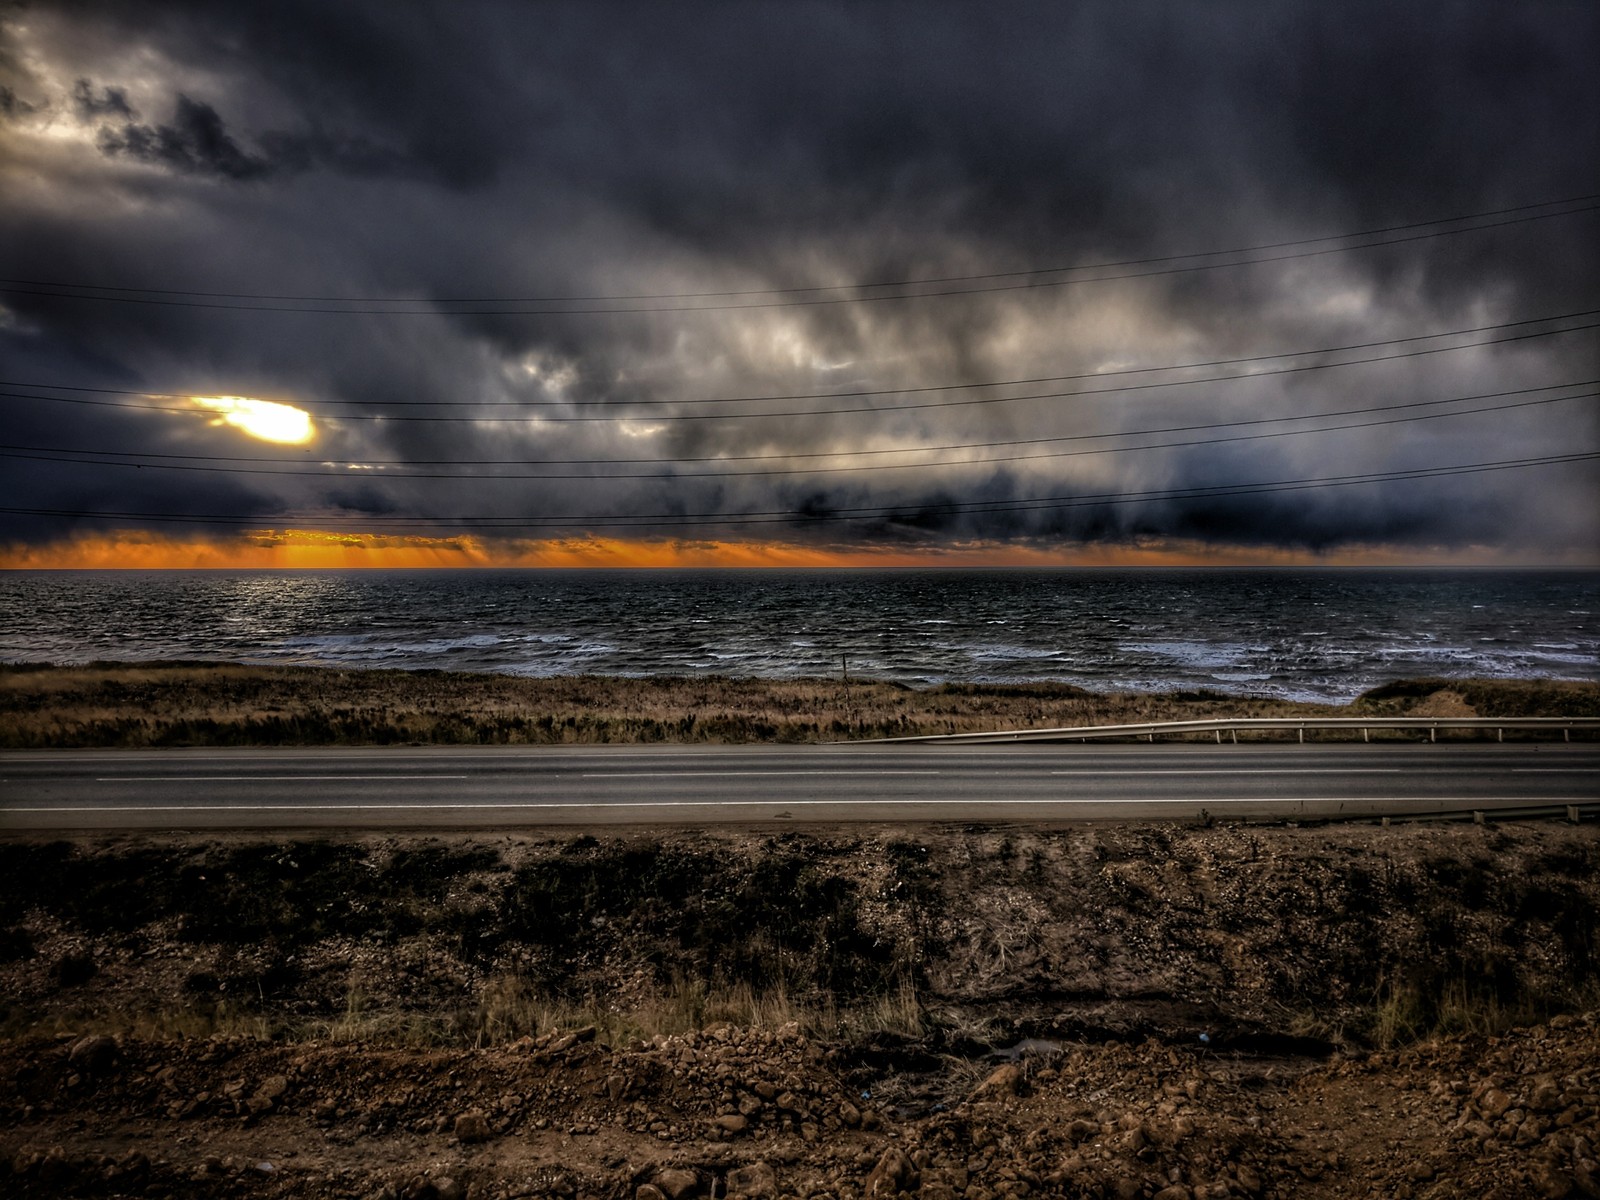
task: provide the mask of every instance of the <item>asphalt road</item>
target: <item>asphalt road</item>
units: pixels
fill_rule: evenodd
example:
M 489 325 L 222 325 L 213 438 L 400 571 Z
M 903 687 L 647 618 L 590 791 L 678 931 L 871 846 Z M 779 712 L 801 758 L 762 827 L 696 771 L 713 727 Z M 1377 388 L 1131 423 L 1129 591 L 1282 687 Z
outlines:
M 1029 821 L 1314 818 L 1547 809 L 1600 802 L 1600 745 L 1527 744 L 1245 745 L 998 745 L 675 746 L 93 751 L 25 751 L 0 753 L 0 829 L 383 828 L 876 821 Z

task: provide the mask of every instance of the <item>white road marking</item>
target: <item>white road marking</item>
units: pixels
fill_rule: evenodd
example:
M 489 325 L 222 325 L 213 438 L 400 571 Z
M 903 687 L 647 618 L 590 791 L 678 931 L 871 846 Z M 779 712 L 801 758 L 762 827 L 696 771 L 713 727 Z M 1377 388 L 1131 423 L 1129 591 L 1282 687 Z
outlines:
M 1233 775 L 1346 775 L 1369 774 L 1409 774 L 1415 772 L 1402 768 L 1253 769 L 1153 769 L 1141 770 L 1110 768 L 1084 768 L 1069 770 L 1053 770 L 1048 773 L 1053 776 L 1085 776 L 1102 777 Z
M 1415 768 L 1340 768 L 1163 768 L 1141 769 L 1110 766 L 1050 770 L 1045 773 L 1023 769 L 1014 776 L 1020 781 L 1043 774 L 1058 778 L 1121 780 L 1161 776 L 1300 776 L 1415 775 Z M 689 780 L 699 778 L 768 778 L 801 779 L 808 777 L 942 777 L 955 781 L 983 766 L 950 765 L 942 769 L 823 769 L 704 771 L 600 772 L 573 773 L 572 778 L 588 780 Z M 474 777 L 465 773 L 422 773 L 396 772 L 380 774 L 352 774 L 117 775 L 93 777 L 96 783 L 171 784 L 241 783 L 465 781 Z M 1510 768 L 1509 773 L 1552 775 L 1591 775 L 1590 768 L 1581 767 Z M 536 782 L 558 782 L 561 773 L 553 771 Z M 19 781 L 6 778 L 0 781 L 9 784 Z M 1029 803 L 1048 803 L 1052 801 L 1025 801 Z
M 780 803 L 783 807 L 844 807 L 852 809 L 899 806 L 962 806 L 966 807 L 1083 806 L 1161 805 L 1206 808 L 1219 804 L 1291 805 L 1416 804 L 1481 808 L 1499 804 L 1538 806 L 1572 803 L 1570 797 L 1486 796 L 1456 797 L 1401 797 L 1251 797 L 1186 800 L 1160 798 L 1097 800 L 1007 798 L 1003 800 L 937 799 L 875 801 L 786 799 L 779 801 L 679 801 L 560 802 L 529 801 L 397 804 L 370 803 L 250 805 L 74 806 L 0 806 L 0 814 L 266 812 L 379 811 L 383 812 L 509 810 L 581 810 L 701 808 L 768 808 Z
M 797 769 L 789 771 L 766 770 L 762 771 L 681 771 L 613 773 L 584 773 L 580 778 L 593 779 L 643 779 L 757 777 L 779 777 L 786 778 L 824 776 L 934 776 L 942 773 L 934 770 L 870 769 L 842 770 L 813 770 Z
M 754 743 L 699 749 L 663 750 L 659 748 L 554 743 L 529 749 L 490 745 L 463 748 L 443 746 L 400 749 L 364 747 L 346 750 L 336 748 L 227 750 L 209 751 L 194 748 L 133 750 L 105 749 L 80 751 L 27 749 L 0 751 L 0 760 L 68 762 L 146 761 L 157 757 L 180 756 L 190 761 L 203 762 L 297 761 L 314 762 L 343 757 L 366 757 L 392 762 L 433 761 L 457 759 L 503 761 L 563 759 L 591 757 L 601 759 L 666 757 L 675 758 L 707 758 L 753 752 L 764 747 Z M 795 744 L 804 752 L 807 747 L 814 749 L 822 744 Z M 838 747 L 848 754 L 855 744 Z
M 1109 767 L 1049 771 L 1052 776 L 1083 775 L 1087 776 L 1206 775 L 1350 775 L 1415 774 L 1422 768 L 1330 768 L 1244 769 L 1157 769 L 1141 770 Z M 1508 773 L 1531 774 L 1594 774 L 1590 768 L 1510 768 Z M 1445 769 L 1431 764 L 1427 769 L 1434 771 Z
M 104 774 L 93 780 L 99 784 L 255 784 L 282 784 L 320 779 L 337 779 L 342 782 L 362 781 L 367 782 L 375 781 L 390 782 L 400 779 L 467 779 L 466 774 Z

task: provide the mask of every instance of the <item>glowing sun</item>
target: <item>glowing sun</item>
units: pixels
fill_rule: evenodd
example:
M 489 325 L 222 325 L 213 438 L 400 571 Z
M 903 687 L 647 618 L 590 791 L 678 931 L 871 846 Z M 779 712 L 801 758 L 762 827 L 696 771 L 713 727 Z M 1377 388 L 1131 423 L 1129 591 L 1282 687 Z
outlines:
M 251 436 L 265 441 L 288 444 L 304 444 L 313 438 L 315 430 L 310 414 L 291 405 L 246 397 L 230 396 L 202 397 L 192 397 L 195 404 L 220 414 L 215 424 L 229 424 Z

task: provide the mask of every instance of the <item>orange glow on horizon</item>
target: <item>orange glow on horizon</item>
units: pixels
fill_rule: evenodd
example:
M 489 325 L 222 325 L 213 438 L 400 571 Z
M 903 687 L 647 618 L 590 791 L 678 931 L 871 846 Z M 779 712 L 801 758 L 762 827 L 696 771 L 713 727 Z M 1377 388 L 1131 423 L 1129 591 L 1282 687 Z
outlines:
M 487 541 L 474 537 L 421 537 L 301 530 L 256 531 L 223 541 L 173 537 L 145 531 L 88 535 L 46 544 L 0 546 L 0 569 L 294 569 L 532 567 L 919 567 L 1348 566 L 1597 566 L 1596 561 L 1525 562 L 1490 548 L 1438 549 L 1427 554 L 1381 546 L 1358 547 L 1323 556 L 1272 548 L 1210 545 L 1194 542 L 1152 542 L 1118 545 L 1066 545 L 1050 548 L 973 542 L 904 550 L 844 545 L 817 547 L 776 542 L 671 539 L 644 541 L 586 537 L 519 541 Z

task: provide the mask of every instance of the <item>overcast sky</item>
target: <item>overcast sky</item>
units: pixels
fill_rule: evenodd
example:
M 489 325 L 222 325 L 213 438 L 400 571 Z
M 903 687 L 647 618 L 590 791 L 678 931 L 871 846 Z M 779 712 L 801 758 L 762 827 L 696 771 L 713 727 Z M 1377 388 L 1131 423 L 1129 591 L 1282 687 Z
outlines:
M 0 562 L 72 561 L 63 546 L 263 539 L 263 529 L 471 538 L 480 561 L 524 561 L 542 542 L 609 539 L 691 561 L 694 545 L 750 543 L 863 560 L 1133 561 L 1140 553 L 1215 561 L 1600 561 L 1600 461 L 1596 359 L 1599 310 L 1600 8 L 1592 4 L 653 4 L 121 3 L 0 7 L 0 332 L 3 507 Z M 195 397 L 253 397 L 310 413 L 306 443 L 267 441 Z M 1401 476 L 1343 486 L 1300 485 L 1375 475 Z

